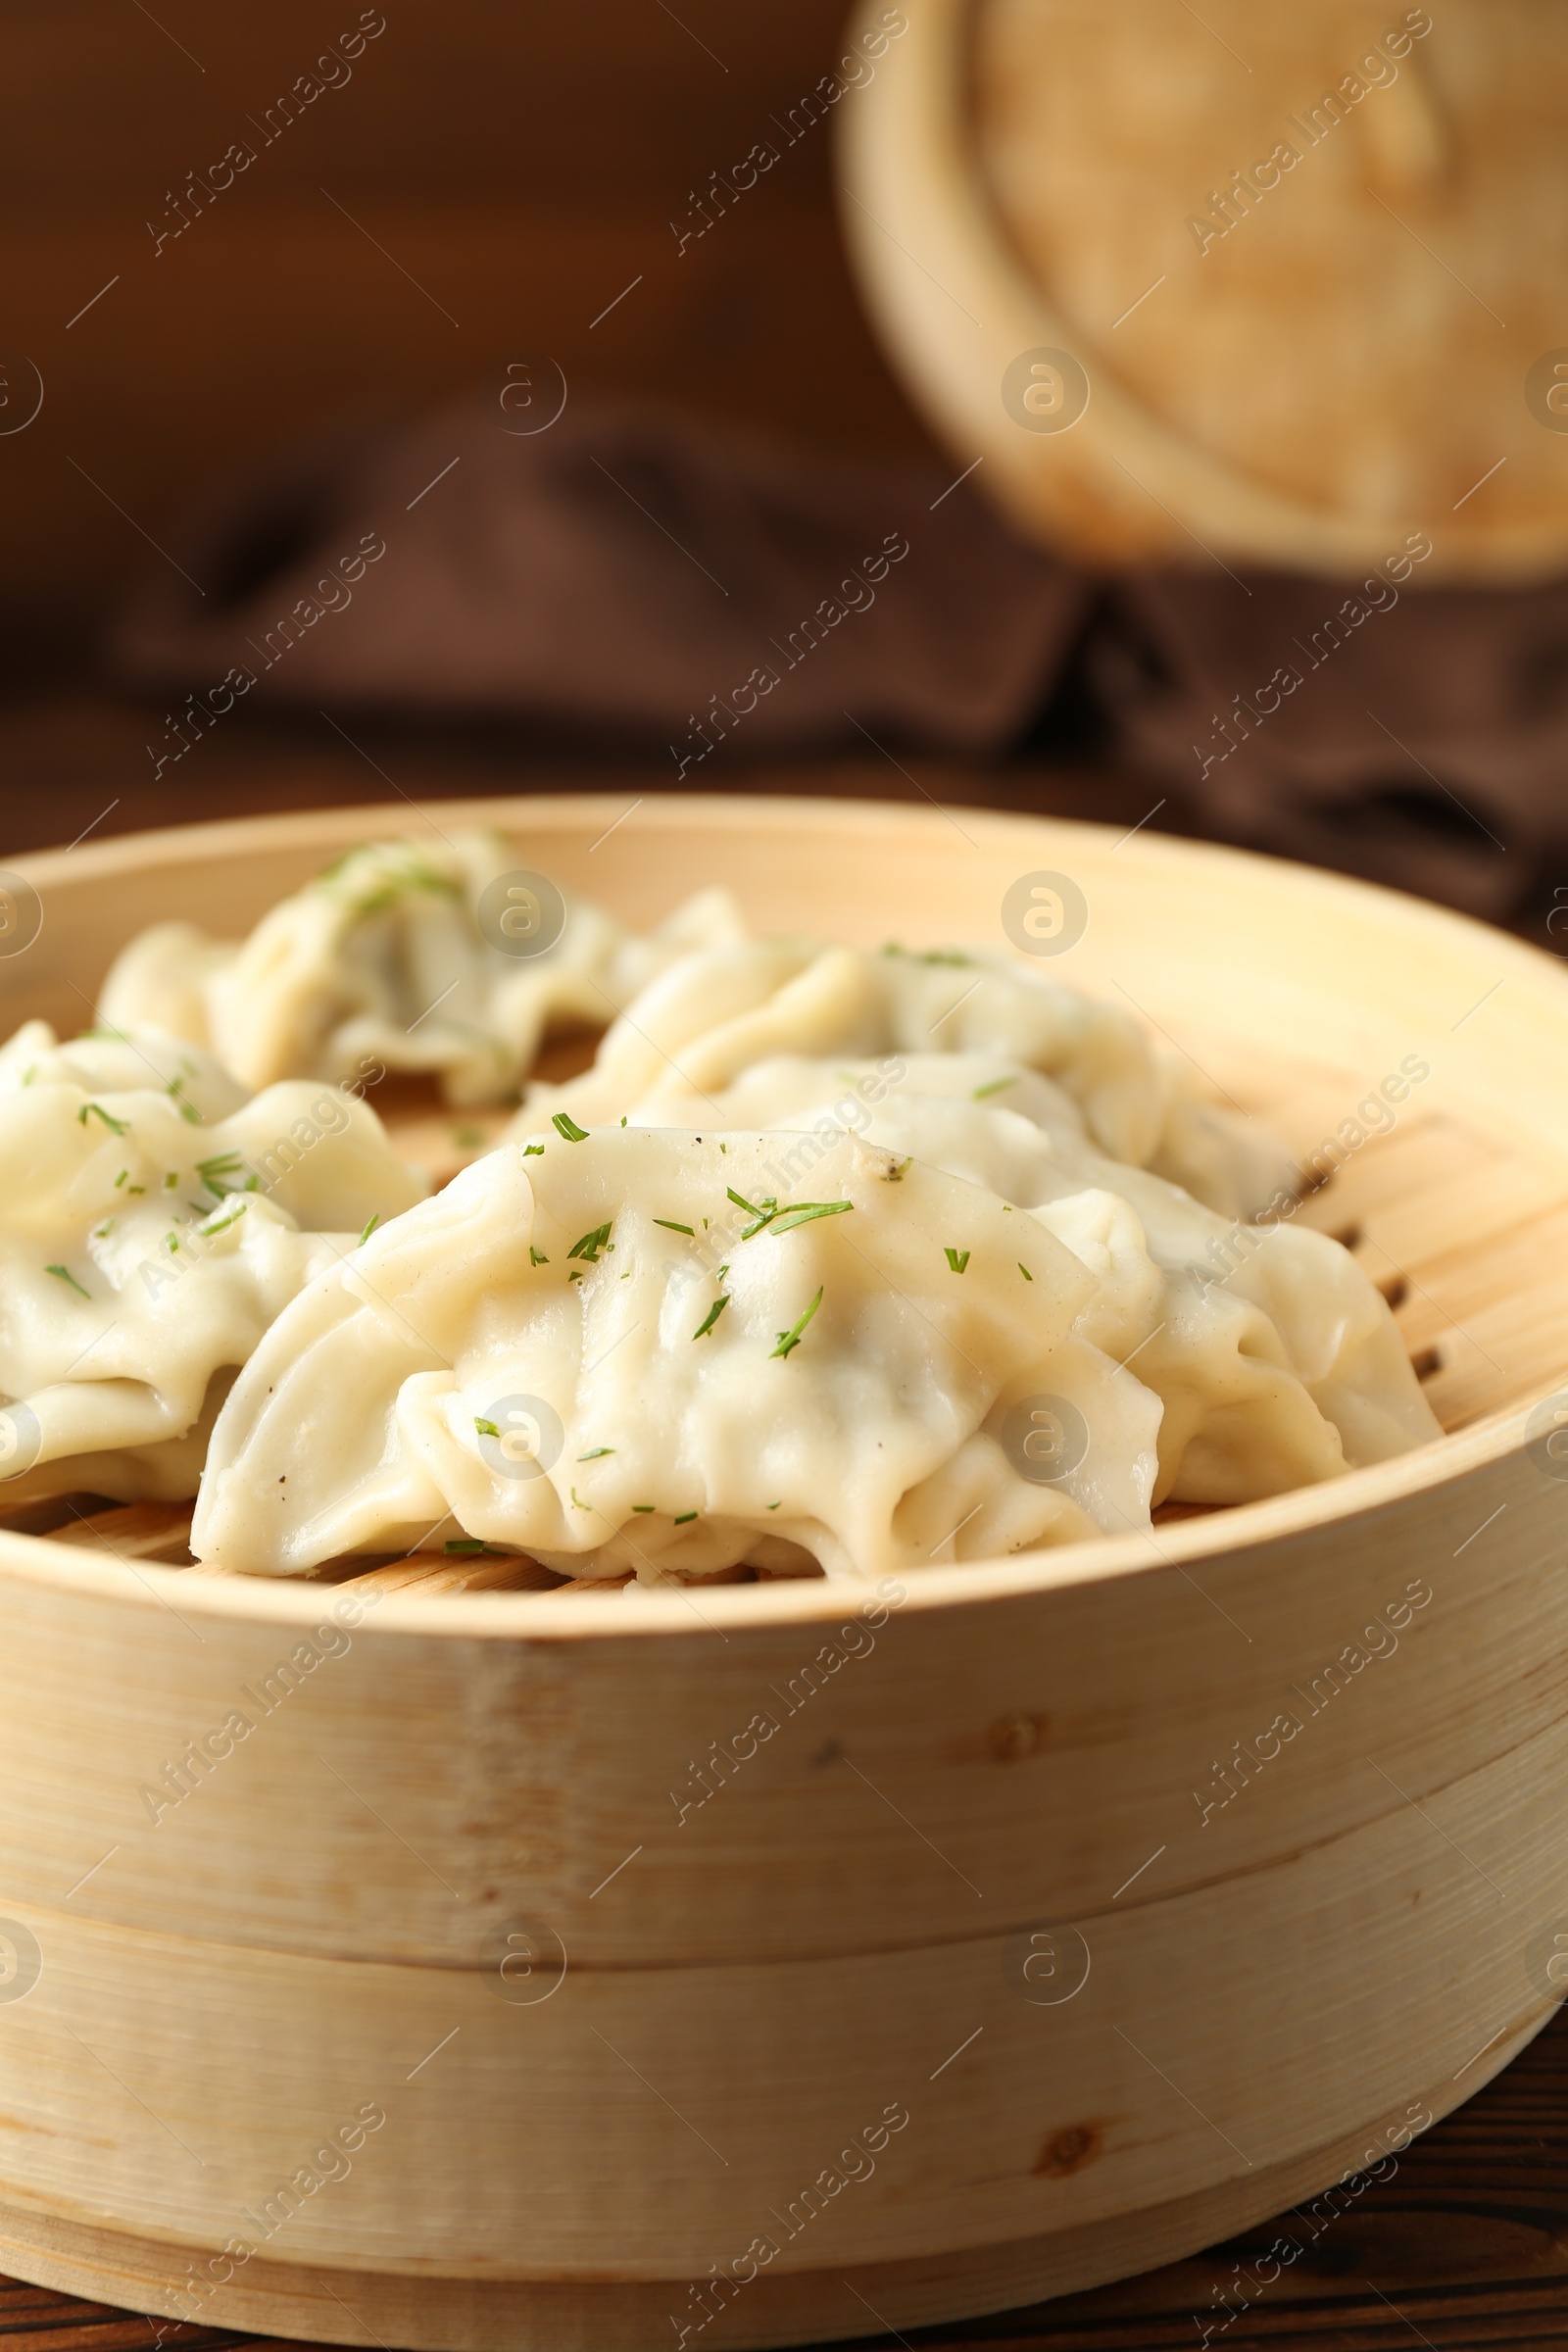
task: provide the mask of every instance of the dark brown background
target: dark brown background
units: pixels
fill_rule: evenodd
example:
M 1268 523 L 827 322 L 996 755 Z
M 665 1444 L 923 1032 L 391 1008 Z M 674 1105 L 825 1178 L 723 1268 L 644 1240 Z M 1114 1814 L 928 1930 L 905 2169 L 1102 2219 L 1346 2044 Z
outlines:
M 711 416 L 762 421 L 837 450 L 918 450 L 925 437 L 871 343 L 839 251 L 831 125 L 820 124 L 683 258 L 668 225 L 811 87 L 838 51 L 840 0 L 617 0 L 385 2 L 386 31 L 183 235 L 155 254 L 150 233 L 191 169 L 203 173 L 276 99 L 360 14 L 353 1 L 270 0 L 265 9 L 171 0 L 10 0 L 0 99 L 0 186 L 7 300 L 0 339 L 42 370 L 44 409 L 0 450 L 0 856 L 75 837 L 270 808 L 565 783 L 659 790 L 663 769 L 565 760 L 504 730 L 442 734 L 389 726 L 357 733 L 357 750 L 313 721 L 263 719 L 241 708 L 158 786 L 144 745 L 162 737 L 162 716 L 104 682 L 97 651 L 105 616 L 185 502 L 261 452 L 326 422 L 402 414 L 489 375 L 510 352 L 552 352 L 578 398 L 599 389 L 658 394 Z M 1427 2140 L 1219 2343 L 1461 2347 L 1568 2342 L 1568 2036 L 1556 2028 L 1504 2078 Z M 1118 2352 L 1191 2344 L 1246 2248 L 1239 2246 L 1090 2298 L 918 2340 Z M 1028 759 L 962 773 L 928 760 L 735 771 L 726 781 L 757 789 L 935 798 L 1138 821 L 1152 796 L 1122 779 L 1054 770 Z M 0 2289 L 0 2338 L 15 2351 L 152 2343 L 149 2327 L 23 2287 Z M 1186 812 L 1167 804 L 1154 821 L 1179 831 Z
M 337 34 L 359 23 L 359 0 L 274 0 L 264 10 L 131 0 L 15 1 L 3 10 L 10 70 L 0 90 L 0 179 L 9 301 L 0 338 L 42 370 L 45 402 L 35 421 L 0 448 L 0 855 L 104 833 L 250 809 L 392 798 L 386 778 L 414 796 L 569 782 L 659 789 L 668 770 L 551 752 L 517 729 L 356 728 L 357 754 L 320 722 L 236 710 L 156 786 L 146 744 L 165 746 L 163 711 L 115 690 L 98 661 L 104 619 L 187 504 L 269 449 L 328 424 L 407 414 L 465 385 L 496 380 L 506 354 L 533 348 L 556 356 L 577 400 L 599 391 L 649 393 L 704 415 L 761 422 L 835 451 L 918 452 L 930 444 L 871 341 L 839 245 L 832 119 L 815 124 L 709 234 L 680 253 L 669 223 L 694 220 L 692 198 L 796 108 L 843 48 L 838 0 L 572 0 L 569 6 L 387 0 L 385 32 L 269 147 L 252 125 Z M 927 761 L 719 772 L 740 788 L 941 798 L 1138 821 L 1157 796 L 1132 783 L 1055 773 L 1027 759 L 974 774 Z M 246 172 L 156 255 L 147 221 L 166 226 L 189 170 L 204 174 L 237 136 L 260 150 Z

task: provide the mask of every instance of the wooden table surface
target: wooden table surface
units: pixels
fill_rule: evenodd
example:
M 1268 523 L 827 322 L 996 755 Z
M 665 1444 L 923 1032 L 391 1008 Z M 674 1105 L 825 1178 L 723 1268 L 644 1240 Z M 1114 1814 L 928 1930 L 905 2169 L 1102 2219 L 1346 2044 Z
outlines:
M 915 2346 L 1034 2347 L 1040 2352 L 1167 2352 L 1207 2342 L 1237 2352 L 1264 2346 L 1381 2352 L 1419 2343 L 1449 2352 L 1568 2343 L 1568 2019 L 1559 2016 L 1511 2067 L 1398 2158 L 1397 2169 L 1318 2234 L 1290 2215 L 1205 2254 L 1110 2287 L 964 2325 L 907 2331 L 898 2339 Z M 154 789 L 143 766 L 147 713 L 111 701 L 75 697 L 0 709 L 0 858 L 74 838 L 260 810 L 521 790 L 589 789 L 654 795 L 669 781 L 656 765 L 550 761 L 489 737 L 451 742 L 357 729 L 355 746 L 327 743 L 298 727 L 239 733 L 197 779 Z M 834 762 L 716 776 L 723 787 L 880 798 L 933 798 L 951 806 L 1001 807 L 1134 825 L 1157 795 L 1127 779 L 1058 772 L 1024 762 L 974 772 L 913 758 L 897 763 Z M 0 2352 L 111 2352 L 162 2343 L 213 2348 L 264 2344 L 232 2332 L 160 2323 L 0 2279 Z M 1291 2235 L 1303 2251 L 1269 2283 L 1268 2248 Z M 1179 829 L 1182 811 L 1165 808 L 1158 829 Z

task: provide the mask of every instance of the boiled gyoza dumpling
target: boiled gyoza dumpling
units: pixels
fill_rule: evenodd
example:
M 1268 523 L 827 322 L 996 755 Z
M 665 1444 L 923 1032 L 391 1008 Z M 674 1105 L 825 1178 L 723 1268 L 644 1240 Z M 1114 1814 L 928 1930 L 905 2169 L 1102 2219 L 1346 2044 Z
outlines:
M 110 1026 L 154 1025 L 210 1047 L 235 1075 L 253 1088 L 297 1075 L 343 1083 L 369 1066 L 439 1073 L 449 1102 L 471 1104 L 504 1099 L 530 1069 L 547 1031 L 564 1026 L 601 1027 L 668 961 L 694 948 L 745 935 L 727 892 L 704 891 L 648 937 L 638 936 L 586 901 L 566 903 L 561 935 L 535 955 L 509 952 L 501 937 L 511 923 L 550 921 L 542 903 L 507 906 L 505 884 L 517 871 L 517 855 L 497 835 L 462 832 L 450 840 L 366 844 L 270 910 L 243 944 L 213 942 L 187 923 L 163 923 L 142 934 L 122 953 L 105 983 L 100 1010 Z
M 24 1024 L 0 1050 L 0 1094 L 38 1084 L 65 1082 L 92 1094 L 156 1089 L 168 1094 L 186 1118 L 204 1124 L 230 1115 L 248 1100 L 248 1093 L 210 1052 L 159 1029 L 116 1030 L 98 1029 L 62 1043 L 47 1021 L 33 1020 Z
M 522 1550 L 564 1573 L 656 1582 L 713 1575 L 737 1564 L 845 1576 L 988 1556 L 1148 1525 L 1159 1403 L 1072 1328 L 1096 1284 L 1078 1257 L 990 1193 L 884 1152 L 847 1146 L 829 1191 L 763 1200 L 779 1137 L 578 1129 L 568 1120 L 491 1154 L 313 1284 L 278 1319 L 236 1383 L 216 1424 L 191 1542 L 198 1559 L 226 1570 L 297 1574 L 344 1551 L 408 1548 L 441 1529 Z M 1044 1401 L 1085 1438 L 1049 1481 L 1033 1476 L 1007 1417 Z
M 875 953 L 805 940 L 753 940 L 691 953 L 655 977 L 606 1033 L 592 1068 L 563 1086 L 532 1091 L 521 1124 L 562 1108 L 583 1124 L 609 1123 L 638 1104 L 663 1101 L 671 1125 L 699 1122 L 707 1103 L 758 1063 L 781 1056 L 989 1054 L 1048 1078 L 1078 1107 L 1089 1138 L 1113 1156 L 1185 1182 L 1224 1214 L 1250 1214 L 1286 1181 L 1284 1149 L 1260 1127 L 1196 1101 L 1181 1065 L 1161 1053 L 1131 1015 L 1067 988 L 1017 957 L 986 949 L 910 954 L 894 948 Z
M 1222 1218 L 1153 1173 L 1115 1162 L 1095 1148 L 1055 1088 L 994 1054 L 910 1055 L 857 1062 L 785 1057 L 756 1065 L 709 1103 L 710 1125 L 793 1130 L 775 1138 L 766 1189 L 831 1185 L 856 1134 L 983 1186 L 1037 1216 L 1097 1274 L 1097 1289 L 1076 1319 L 1079 1332 L 1119 1362 L 1130 1361 L 1163 1402 L 1156 1499 L 1225 1504 L 1260 1498 L 1399 1453 L 1443 1434 L 1423 1396 L 1388 1306 L 1347 1251 L 1326 1237 L 1289 1223 L 1296 1198 L 1282 1189 L 1265 1223 L 1252 1227 Z M 659 1094 L 630 1111 L 634 1123 L 662 1125 L 668 1101 Z
M 818 1058 L 799 1054 L 779 1054 L 747 1066 L 730 1084 L 707 1097 L 702 1107 L 709 1120 L 759 1131 L 821 1123 L 823 1133 L 835 1138 L 842 1128 L 863 1134 L 880 1104 L 892 1098 L 934 1097 L 1005 1105 L 1054 1137 L 1085 1146 L 1090 1141 L 1083 1109 L 1061 1086 L 1001 1052 L 891 1053 L 877 1056 Z M 649 1125 L 669 1123 L 660 1115 L 673 1105 L 668 1087 L 656 1089 L 630 1108 L 631 1122 Z
M 225 1118 L 204 1126 L 169 1089 L 86 1092 L 63 1076 L 0 1093 L 0 1502 L 79 1490 L 129 1500 L 193 1494 L 220 1387 L 301 1287 L 355 1245 L 368 1220 L 394 1217 L 420 1198 L 421 1185 L 395 1155 L 372 1110 L 333 1090 L 292 1082 L 270 1088 Z

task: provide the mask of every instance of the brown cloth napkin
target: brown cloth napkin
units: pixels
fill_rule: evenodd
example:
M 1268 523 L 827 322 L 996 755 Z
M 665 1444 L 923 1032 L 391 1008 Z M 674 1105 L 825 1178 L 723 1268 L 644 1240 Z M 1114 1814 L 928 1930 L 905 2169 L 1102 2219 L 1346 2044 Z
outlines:
M 1419 532 L 1366 582 L 1336 583 L 1211 569 L 1097 581 L 1019 542 L 964 481 L 929 465 L 840 460 L 638 405 L 571 405 L 551 429 L 516 435 L 475 399 L 407 426 L 336 438 L 259 470 L 174 537 L 181 571 L 151 574 L 126 607 L 113 637 L 117 665 L 136 684 L 175 696 L 161 759 L 173 760 L 240 700 L 450 717 L 511 717 L 551 735 L 663 750 L 671 783 L 706 783 L 729 754 L 797 754 L 864 742 L 981 758 L 1051 740 L 1044 714 L 1070 710 L 1103 760 L 1145 775 L 1216 836 L 1370 875 L 1496 917 L 1522 906 L 1568 832 L 1568 584 L 1495 593 L 1423 588 Z
M 1107 593 L 1083 657 L 1091 701 L 1107 715 L 1115 760 L 1191 797 L 1205 830 L 1222 839 L 1350 871 L 1499 920 L 1522 910 L 1568 846 L 1568 583 L 1494 591 L 1424 588 L 1416 566 L 1402 584 L 1384 572 L 1348 584 L 1252 573 L 1242 583 L 1203 573 L 1129 578 Z

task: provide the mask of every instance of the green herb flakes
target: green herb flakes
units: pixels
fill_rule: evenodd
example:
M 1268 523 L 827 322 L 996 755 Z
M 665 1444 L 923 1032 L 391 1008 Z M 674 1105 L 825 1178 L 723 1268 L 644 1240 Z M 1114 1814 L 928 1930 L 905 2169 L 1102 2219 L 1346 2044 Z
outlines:
M 730 1302 L 728 1295 L 722 1295 L 712 1303 L 703 1321 L 692 1336 L 694 1342 L 707 1335 L 713 1329 L 722 1313 Z
M 113 1116 L 96 1102 L 86 1102 L 79 1107 L 77 1114 L 78 1123 L 85 1125 L 90 1112 L 100 1119 L 109 1130 L 118 1136 L 123 1136 L 127 1131 L 126 1123 Z
M 790 1331 L 778 1333 L 776 1347 L 770 1353 L 770 1357 L 786 1358 L 800 1343 L 805 1331 L 820 1305 L 823 1298 L 823 1291 L 820 1287 L 810 1303 Z
M 782 1234 L 811 1221 L 851 1211 L 855 1204 L 848 1200 L 832 1202 L 810 1202 L 792 1206 L 776 1211 L 771 1221 L 773 1234 Z

